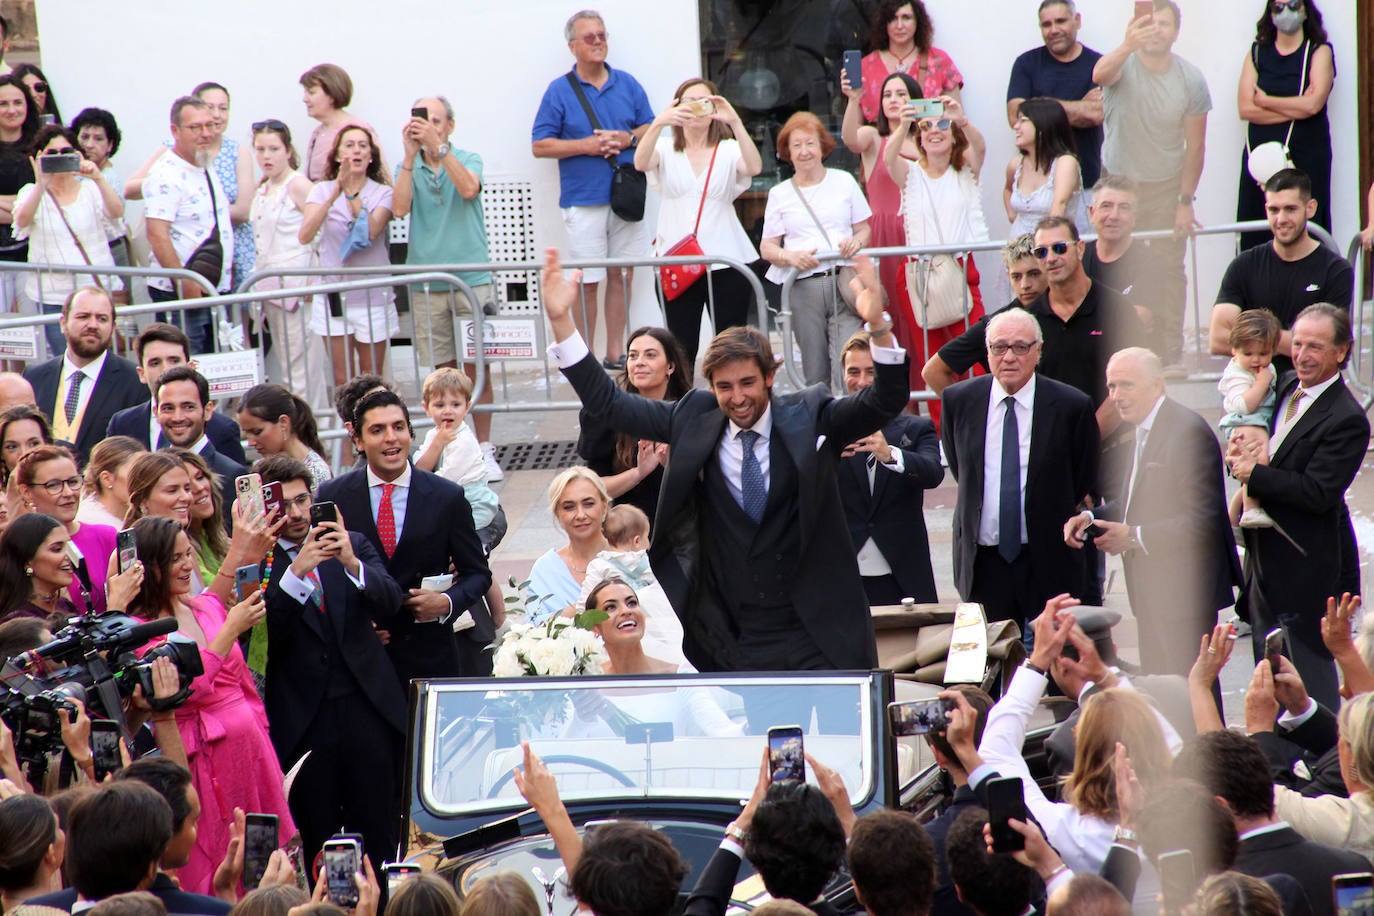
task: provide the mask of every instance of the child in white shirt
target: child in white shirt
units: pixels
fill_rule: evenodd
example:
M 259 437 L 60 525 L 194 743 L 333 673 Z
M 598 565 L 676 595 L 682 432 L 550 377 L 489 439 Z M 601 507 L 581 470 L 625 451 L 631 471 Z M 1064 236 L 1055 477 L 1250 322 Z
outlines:
M 1274 313 L 1264 309 L 1241 311 L 1231 330 L 1229 341 L 1233 355 L 1218 384 L 1226 414 L 1219 423 L 1229 442 L 1236 438 L 1268 448 L 1268 433 L 1276 405 L 1276 380 L 1272 359 L 1282 329 Z M 1272 519 L 1243 486 L 1239 492 L 1239 502 L 1233 497 L 1230 509 L 1233 522 L 1244 528 L 1274 527 Z

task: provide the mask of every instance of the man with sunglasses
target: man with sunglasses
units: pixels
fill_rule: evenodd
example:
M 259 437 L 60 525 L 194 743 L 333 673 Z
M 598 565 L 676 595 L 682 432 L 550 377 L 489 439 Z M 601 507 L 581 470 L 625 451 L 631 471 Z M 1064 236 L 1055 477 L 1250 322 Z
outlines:
M 569 260 L 596 260 L 621 257 L 641 257 L 649 253 L 647 229 L 643 220 L 627 221 L 610 210 L 612 177 L 617 167 L 633 164 L 634 148 L 656 116 L 641 85 L 630 74 L 607 66 L 608 32 L 599 12 L 586 9 L 573 14 L 564 27 L 565 38 L 576 61 L 574 68 L 550 83 L 542 99 L 532 129 L 532 155 L 559 160 L 560 206 L 568 236 Z M 604 369 L 623 369 L 628 295 L 634 272 L 592 267 L 583 269 L 581 305 L 573 311 L 577 330 L 591 346 L 596 336 L 598 287 L 605 278 L 606 357 L 601 361 Z

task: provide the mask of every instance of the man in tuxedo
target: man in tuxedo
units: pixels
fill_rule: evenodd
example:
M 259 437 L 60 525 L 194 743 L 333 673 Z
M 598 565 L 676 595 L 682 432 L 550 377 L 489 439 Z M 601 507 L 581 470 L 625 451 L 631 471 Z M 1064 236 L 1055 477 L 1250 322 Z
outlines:
M 165 370 L 154 388 L 155 414 L 164 444 L 187 449 L 200 455 L 220 479 L 226 527 L 231 523 L 229 510 L 235 499 L 235 479 L 248 471 L 244 465 L 219 453 L 206 435 L 207 422 L 214 413 L 208 381 L 188 364 Z
M 74 444 L 80 466 L 84 467 L 93 446 L 104 437 L 111 416 L 116 412 L 148 400 L 148 391 L 140 382 L 134 364 L 110 352 L 114 326 L 114 306 L 107 293 L 96 287 L 83 287 L 72 293 L 63 304 L 60 325 L 68 350 L 62 355 L 25 370 L 24 377 L 32 386 L 38 407 L 51 418 L 54 438 Z
M 993 374 L 957 383 L 943 392 L 942 440 L 949 467 L 959 484 L 953 528 L 954 578 L 961 600 L 982 603 L 989 620 L 1013 619 L 1025 626 L 1054 595 L 1081 592 L 1085 581 L 1082 558 L 1062 541 L 1063 520 L 1096 490 L 1099 438 L 1092 400 L 1081 391 L 1036 373 L 1044 336 L 1034 316 L 1019 307 L 1000 311 L 988 324 L 988 356 Z
M 1210 425 L 1198 415 L 1166 395 L 1162 361 L 1151 350 L 1129 347 L 1111 356 L 1106 371 L 1108 395 L 1123 421 L 1134 425 L 1135 445 L 1120 491 L 1106 505 L 1077 513 L 1064 524 L 1064 540 L 1071 548 L 1081 549 L 1095 524 L 1097 548 L 1123 557 L 1129 601 L 1139 627 L 1141 667 L 1147 673 L 1186 675 L 1195 661 L 1201 636 L 1211 631 L 1219 610 L 1232 607 L 1242 574 L 1227 510 L 1220 449 Z
M 837 480 L 869 605 L 893 605 L 910 596 L 918 602 L 937 602 L 923 509 L 924 490 L 938 486 L 945 475 L 939 459 L 938 438 L 933 423 L 927 418 L 901 413 L 886 426 L 851 444 L 844 452 Z M 850 395 L 873 385 L 875 375 L 869 333 L 861 331 L 850 338 L 841 351 L 845 386 Z
M 1233 440 L 1226 457 L 1232 472 L 1276 522 L 1273 528 L 1243 529 L 1245 549 L 1244 591 L 1252 625 L 1255 658 L 1263 657 L 1264 634 L 1281 625 L 1286 634 L 1290 656 L 1313 698 L 1331 709 L 1339 708 L 1336 669 L 1319 633 L 1327 597 L 1339 594 L 1342 569 L 1341 536 L 1345 493 L 1361 466 L 1371 434 L 1365 413 L 1340 377 L 1352 343 L 1349 313 L 1336 306 L 1319 302 L 1301 311 L 1292 326 L 1292 372 L 1282 374 L 1268 447 Z
M 138 378 L 148 386 L 150 395 L 155 399 L 157 386 L 164 371 L 179 366 L 196 366 L 189 358 L 189 342 L 185 333 L 174 325 L 159 322 L 147 326 L 134 341 Z M 119 411 L 110 418 L 106 436 L 125 435 L 154 450 L 164 445 L 160 424 L 153 415 L 151 401 Z M 217 410 L 211 413 L 205 425 L 205 434 L 218 453 L 240 464 L 246 464 L 247 459 L 242 445 L 239 427 L 233 419 Z
M 1254 739 L 1225 729 L 1203 733 L 1187 742 L 1174 761 L 1172 772 L 1199 781 L 1229 809 L 1241 841 L 1233 869 L 1258 878 L 1273 874 L 1290 874 L 1304 889 L 1315 916 L 1334 915 L 1331 881 L 1333 875 L 1368 871 L 1371 863 L 1358 853 L 1306 840 L 1276 815 L 1273 784 L 1268 761 Z
M 292 789 L 290 804 L 309 861 L 341 824 L 363 835 L 367 854 L 375 861 L 389 861 L 396 849 L 407 711 L 405 695 L 376 630 L 391 630 L 401 610 L 402 591 L 387 572 L 381 555 L 363 535 L 345 530 L 345 518 L 310 527 L 311 473 L 305 465 L 282 454 L 259 461 L 254 467 L 265 483 L 280 483 L 287 520 L 267 566 L 266 615 L 269 646 L 265 703 L 274 746 L 284 771 L 310 753 Z
M 491 584 L 491 575 L 462 489 L 448 480 L 410 465 L 412 433 L 408 411 L 399 396 L 384 388 L 369 392 L 356 403 L 353 422 L 353 443 L 366 459 L 359 467 L 320 486 L 317 500 L 334 502 L 350 531 L 359 532 L 382 557 L 388 571 L 404 592 L 403 611 L 393 619 L 387 649 L 403 687 L 413 678 L 490 675 L 491 655 L 483 650 L 494 639 L 495 629 L 482 599 Z M 443 590 L 423 589 L 424 580 L 452 574 L 453 581 Z
M 620 433 L 672 445 L 649 552 L 653 568 L 684 628 L 684 650 L 689 660 L 702 671 L 870 668 L 878 662 L 872 625 L 836 482 L 842 450 L 895 418 L 908 401 L 905 353 L 898 348 L 882 308 L 882 293 L 871 263 L 863 258 L 855 285 L 858 313 L 869 321 L 876 383 L 838 400 L 821 384 L 787 396 L 771 392 L 776 364 L 767 337 L 752 327 L 730 328 L 716 335 L 707 349 L 702 370 L 712 390 L 692 390 L 675 402 L 649 400 L 623 391 L 613 384 L 574 327 L 571 311 L 577 302 L 577 272 L 563 276 L 556 250 L 548 250 L 543 273 L 543 301 L 556 342 L 549 350 L 587 409 Z

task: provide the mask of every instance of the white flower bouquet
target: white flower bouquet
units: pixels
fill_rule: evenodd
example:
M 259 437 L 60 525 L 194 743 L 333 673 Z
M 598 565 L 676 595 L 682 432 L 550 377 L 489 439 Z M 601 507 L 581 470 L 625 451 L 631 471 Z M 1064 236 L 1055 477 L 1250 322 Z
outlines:
M 589 610 L 570 618 L 557 615 L 540 624 L 512 623 L 508 631 L 495 647 L 493 675 L 499 677 L 592 675 L 602 674 L 607 658 L 601 638 L 591 630 L 608 616 L 603 611 Z

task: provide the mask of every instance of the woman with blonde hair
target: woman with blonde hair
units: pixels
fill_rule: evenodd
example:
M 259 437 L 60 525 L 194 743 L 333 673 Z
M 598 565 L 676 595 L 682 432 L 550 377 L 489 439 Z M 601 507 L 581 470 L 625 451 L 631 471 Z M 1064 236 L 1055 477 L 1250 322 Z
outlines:
M 385 911 L 386 916 L 459 916 L 467 911 L 457 895 L 452 883 L 432 873 L 423 873 L 402 881 L 390 898 Z
M 574 466 L 559 473 L 550 484 L 548 494 L 550 508 L 555 520 L 568 537 L 568 543 L 562 547 L 551 549 L 537 559 L 531 568 L 527 592 L 526 610 L 528 622 L 538 623 L 576 603 L 581 596 L 581 586 L 588 565 L 600 551 L 609 549 L 602 529 L 610 499 L 603 482 L 596 473 L 584 467 Z
M 1273 888 L 1263 880 L 1234 871 L 1225 871 L 1206 878 L 1195 895 L 1194 916 L 1279 916 L 1283 912 L 1281 900 Z
M 128 436 L 113 436 L 99 442 L 92 450 L 84 474 L 84 489 L 77 515 L 77 521 L 121 528 L 129 506 L 129 475 L 133 462 L 148 451 L 140 442 Z
M 1349 793 L 1348 798 L 1329 794 L 1309 797 L 1281 785 L 1275 785 L 1275 814 L 1308 840 L 1354 851 L 1368 858 L 1374 854 L 1374 760 L 1374 693 L 1363 693 L 1346 702 L 1339 711 L 1337 750 L 1342 778 Z M 1274 716 L 1268 716 L 1268 728 L 1272 728 Z
M 470 889 L 463 904 L 462 916 L 540 916 L 541 912 L 538 900 L 528 882 L 516 871 L 508 869 L 480 878 Z M 388 905 L 387 916 L 395 916 Z

